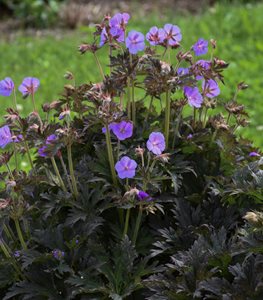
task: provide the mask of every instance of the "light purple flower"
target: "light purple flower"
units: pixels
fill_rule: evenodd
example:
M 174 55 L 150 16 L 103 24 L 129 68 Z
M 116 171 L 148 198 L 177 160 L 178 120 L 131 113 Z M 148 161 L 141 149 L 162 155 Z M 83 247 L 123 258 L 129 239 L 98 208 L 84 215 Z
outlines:
M 197 80 L 199 80 L 203 79 L 203 77 L 202 73 L 207 70 L 209 70 L 211 66 L 211 62 L 207 60 L 199 60 L 193 65 L 192 69 L 193 67 L 194 73 L 195 75 Z
M 252 157 L 260 157 L 260 154 L 254 151 L 253 151 L 249 153 L 249 156 Z
M 39 156 L 43 157 L 47 157 L 48 156 L 46 152 L 47 146 L 45 145 L 52 144 L 52 141 L 55 141 L 57 138 L 58 137 L 54 134 L 52 134 L 48 136 L 46 140 L 46 144 L 39 148 L 38 151 Z
M 109 126 L 109 131 L 113 131 L 112 130 L 116 123 L 114 122 L 112 123 L 110 123 Z M 106 128 L 105 125 L 102 129 L 102 133 L 106 134 Z
M 12 139 L 12 135 L 8 125 L 6 125 L 0 128 L 0 148 L 6 148 L 4 147 L 13 141 Z
M 14 83 L 11 78 L 7 77 L 6 78 L 0 81 L 0 95 L 3 96 L 9 96 L 11 95 L 14 88 Z
M 133 30 L 131 31 L 130 31 L 126 39 L 126 46 L 131 54 L 136 54 L 140 51 L 143 51 L 145 46 L 144 37 L 145 36 L 141 33 Z
M 137 167 L 137 163 L 133 160 L 128 157 L 129 156 L 123 156 L 115 165 L 115 170 L 117 171 L 119 178 L 123 179 L 128 178 L 133 178 L 135 175 L 135 171 Z
M 14 257 L 18 258 L 22 255 L 21 254 L 19 250 L 15 250 L 17 251 L 14 251 L 13 256 L 14 254 Z
M 187 137 L 187 139 L 192 139 L 193 138 L 193 134 L 188 134 Z
M 159 29 L 155 26 L 153 27 L 151 27 L 149 31 L 146 35 L 146 38 L 149 43 L 154 46 L 162 44 L 165 38 L 165 33 L 164 29 Z
M 20 85 L 18 89 L 23 95 L 23 96 L 27 96 L 31 94 L 34 94 L 37 90 L 40 84 L 40 83 L 39 79 L 32 77 L 25 77 L 23 81 L 21 85 Z
M 179 27 L 175 25 L 170 24 L 166 24 L 164 27 L 165 34 L 165 38 L 169 46 L 175 46 L 179 44 L 179 43 L 182 39 L 182 35 Z
M 110 30 L 110 34 L 119 42 L 124 42 L 125 34 L 125 28 L 127 24 L 129 19 L 130 19 L 130 15 L 127 13 L 117 13 L 111 18 L 109 22 Z
M 160 132 L 152 132 L 149 137 L 149 138 L 147 142 L 147 146 L 148 150 L 155 154 L 156 155 L 160 155 L 164 150 L 166 145 L 165 144 L 165 139 L 164 135 Z
M 220 93 L 220 89 L 216 81 L 212 79 L 210 79 L 206 81 L 203 81 L 202 86 L 203 92 L 206 97 L 211 98 L 218 96 Z
M 193 50 L 196 56 L 200 56 L 206 54 L 208 51 L 208 41 L 203 39 L 199 39 L 192 47 Z
M 105 27 L 102 29 L 102 31 L 100 37 L 100 47 L 102 47 L 108 40 L 108 34 Z
M 137 194 L 138 199 L 142 201 L 150 201 L 154 199 L 147 193 L 145 191 L 139 190 Z
M 133 123 L 128 121 L 122 121 L 118 123 L 114 123 L 112 127 L 111 127 L 113 132 L 118 139 L 120 140 L 124 140 L 131 137 L 133 133 Z
M 48 136 L 46 140 L 46 144 L 53 144 L 51 143 L 57 139 L 57 136 L 54 134 L 52 134 Z
M 189 105 L 196 108 L 200 108 L 203 101 L 203 98 L 199 91 L 197 87 L 190 87 L 186 86 L 184 89 L 185 97 L 186 95 Z
M 58 249 L 54 249 L 52 252 L 53 257 L 58 260 L 61 260 L 65 255 L 64 251 L 62 251 Z
M 190 70 L 189 72 L 189 68 L 185 68 L 181 67 L 182 68 L 178 68 L 177 73 L 179 76 L 183 76 L 189 74 Z

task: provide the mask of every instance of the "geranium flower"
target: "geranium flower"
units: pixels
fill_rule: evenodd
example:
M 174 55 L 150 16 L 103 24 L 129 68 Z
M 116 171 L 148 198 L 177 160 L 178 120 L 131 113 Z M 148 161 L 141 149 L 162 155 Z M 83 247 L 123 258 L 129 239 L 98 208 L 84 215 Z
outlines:
M 43 157 L 47 157 L 47 153 L 46 152 L 47 146 L 48 144 L 52 144 L 52 141 L 54 141 L 58 138 L 57 137 L 55 134 L 51 134 L 53 135 L 50 135 L 47 137 L 45 145 L 44 145 L 38 149 L 38 152 L 39 156 Z
M 149 31 L 146 35 L 146 38 L 149 43 L 154 46 L 162 44 L 165 38 L 165 33 L 164 29 L 159 29 L 155 26 L 153 27 L 151 27 Z
M 194 69 L 194 73 L 196 77 L 197 81 L 198 80 L 204 79 L 203 78 L 202 72 L 203 72 L 210 69 L 211 65 L 211 62 L 207 60 L 199 60 L 191 67 Z
M 131 54 L 136 54 L 140 51 L 144 50 L 145 44 L 144 39 L 144 35 L 141 33 L 133 30 L 131 31 L 130 31 L 126 39 L 126 46 Z
M 110 123 L 108 127 L 109 127 L 109 131 L 113 131 L 112 130 L 116 123 L 115 122 L 111 122 L 113 123 Z M 106 134 L 106 128 L 105 125 L 102 129 L 102 133 Z
M 148 150 L 155 154 L 156 155 L 160 155 L 164 150 L 166 145 L 165 144 L 165 139 L 164 135 L 160 132 L 152 132 L 149 137 L 149 138 L 147 142 L 147 146 Z
M 109 37 L 108 38 L 108 34 L 105 27 L 104 27 L 101 33 L 100 38 L 100 47 L 101 47 L 107 42 Z
M 128 178 L 133 178 L 135 175 L 135 171 L 137 167 L 137 163 L 133 160 L 128 157 L 129 156 L 123 156 L 115 165 L 115 170 L 117 171 L 119 178 L 123 179 Z
M 249 153 L 249 156 L 252 157 L 260 157 L 260 154 L 254 151 L 253 151 Z
M 0 95 L 3 96 L 9 96 L 11 95 L 14 88 L 14 83 L 11 78 L 7 77 L 6 78 L 0 81 Z
M 8 125 L 6 125 L 0 128 L 0 146 L 1 148 L 5 148 L 5 146 L 13 141 L 12 139 L 12 135 L 10 129 Z
M 177 73 L 179 76 L 183 76 L 189 74 L 190 70 L 189 72 L 189 68 L 185 68 L 181 67 L 182 68 L 178 68 Z
M 187 98 L 189 105 L 196 108 L 200 108 L 203 101 L 203 98 L 199 91 L 197 87 L 190 87 L 186 86 L 184 89 L 184 93 Z
M 165 35 L 165 40 L 166 40 L 168 45 L 171 46 L 175 46 L 179 44 L 179 43 L 182 39 L 182 35 L 179 27 L 175 25 L 170 24 L 166 24 L 164 27 Z
M 211 98 L 218 96 L 220 93 L 220 89 L 216 81 L 212 79 L 210 79 L 208 80 L 203 82 L 202 85 L 203 92 L 206 97 Z
M 116 137 L 120 140 L 124 140 L 132 136 L 133 132 L 133 123 L 128 121 L 122 121 L 118 123 L 114 123 L 111 127 L 112 130 Z
M 196 56 L 200 56 L 206 54 L 208 51 L 208 41 L 201 38 L 201 39 L 198 40 L 192 47 L 193 50 Z
M 24 97 L 30 95 L 30 94 L 34 94 L 37 90 L 40 84 L 40 83 L 39 79 L 32 77 L 25 77 L 21 85 L 19 86 L 18 90 L 22 93 Z
M 139 200 L 143 201 L 147 200 L 145 201 L 150 201 L 154 199 L 147 193 L 144 191 L 140 190 L 137 192 L 137 196 Z
M 127 13 L 117 13 L 111 18 L 109 22 L 110 30 L 110 34 L 119 42 L 124 42 L 125 32 L 125 28 L 127 24 L 129 19 L 130 19 L 130 15 Z

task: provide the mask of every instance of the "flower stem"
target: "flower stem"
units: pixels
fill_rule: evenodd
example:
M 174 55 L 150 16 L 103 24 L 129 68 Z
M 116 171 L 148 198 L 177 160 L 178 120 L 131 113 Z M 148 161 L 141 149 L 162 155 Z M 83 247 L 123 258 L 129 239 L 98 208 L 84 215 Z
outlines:
M 175 144 L 176 137 L 180 137 L 179 128 L 179 127 L 181 120 L 183 108 L 181 108 L 178 114 L 176 125 L 174 131 L 174 135 L 172 145 L 172 149 L 174 148 Z
M 27 246 L 24 240 L 22 232 L 20 226 L 18 218 L 14 218 L 15 225 L 18 236 L 23 249 L 26 250 L 27 250 Z
M 15 242 L 15 237 L 11 229 L 5 224 L 3 224 L 3 228 L 5 233 L 7 237 Z
M 6 163 L 6 166 L 9 174 L 12 180 L 15 180 L 11 170 L 8 163 Z
M 37 112 L 35 101 L 34 94 L 34 92 L 32 92 L 31 96 L 34 110 L 34 112 Z
M 18 165 L 17 150 L 16 145 L 17 144 L 13 143 L 14 149 L 15 164 L 16 170 L 18 170 Z
M 114 166 L 114 160 L 112 146 L 111 142 L 109 126 L 107 122 L 106 125 L 106 140 L 108 156 L 109 161 L 110 165 L 111 172 L 112 178 L 114 185 L 117 185 L 117 181 L 116 174 Z
M 136 106 L 134 96 L 134 82 L 132 76 L 130 77 L 131 89 L 131 94 L 132 110 L 132 120 L 135 127 L 136 119 Z M 130 52 L 130 67 L 132 71 L 132 55 Z
M 32 169 L 34 168 L 33 162 L 31 158 L 31 157 L 28 145 L 26 141 L 24 141 L 24 145 L 27 153 L 30 164 Z
M 94 52 L 94 56 L 95 60 L 100 72 L 102 79 L 103 81 L 105 78 L 102 67 L 98 58 L 97 54 Z
M 166 99 L 165 116 L 165 134 L 166 146 L 168 149 L 169 143 L 169 133 L 170 117 L 170 90 L 167 90 L 166 93 Z
M 62 155 L 59 155 L 60 160 L 64 173 L 64 174 L 67 179 L 68 185 L 71 192 L 73 195 L 73 190 L 72 185 L 70 181 L 70 180 L 67 170 L 66 166 L 63 159 Z
M 58 168 L 55 160 L 54 157 L 51 157 L 51 161 L 55 172 L 58 178 L 60 185 L 64 192 L 67 192 L 67 190 L 62 179 Z
M 128 76 L 127 81 L 127 114 L 129 119 L 131 119 L 131 96 L 130 83 L 130 79 Z
M 70 142 L 67 146 L 68 162 L 69 166 L 69 170 L 72 183 L 74 196 L 77 198 L 78 194 L 77 184 L 76 181 L 74 173 L 73 163 L 72 158 L 72 153 L 71 144 Z
M 6 248 L 4 243 L 2 239 L 0 239 L 0 246 L 3 252 L 6 257 L 7 258 L 11 258 L 11 256 L 7 249 Z
M 123 234 L 123 238 L 127 235 L 129 222 L 130 214 L 130 210 L 132 209 L 128 208 L 126 212 L 125 224 Z
M 16 90 L 14 86 L 13 93 L 13 105 L 15 110 L 18 111 L 17 107 L 16 94 Z
M 143 210 L 142 209 L 142 205 L 139 206 L 139 211 L 136 221 L 135 228 L 132 240 L 132 242 L 135 246 L 137 238 L 139 229 L 140 227 L 141 222 L 142 218 L 142 214 Z

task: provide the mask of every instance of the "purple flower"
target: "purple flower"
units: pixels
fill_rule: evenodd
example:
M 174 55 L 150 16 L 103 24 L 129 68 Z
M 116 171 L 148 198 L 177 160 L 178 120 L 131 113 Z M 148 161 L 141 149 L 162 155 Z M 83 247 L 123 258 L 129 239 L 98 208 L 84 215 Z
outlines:
M 123 179 L 128 178 L 133 178 L 135 175 L 135 170 L 137 167 L 137 163 L 133 160 L 128 157 L 129 156 L 123 156 L 115 165 L 115 169 L 118 173 L 119 178 Z
M 46 140 L 46 144 L 53 144 L 51 143 L 57 139 L 57 136 L 54 134 L 52 134 L 48 136 Z
M 138 199 L 142 201 L 150 201 L 154 199 L 147 193 L 145 191 L 139 190 L 137 194 Z
M 189 105 L 196 108 L 200 108 L 203 101 L 203 98 L 199 91 L 197 87 L 190 87 L 186 86 L 184 89 L 185 97 L 186 95 Z
M 165 144 L 165 140 L 164 135 L 160 132 L 152 132 L 149 137 L 148 141 L 147 142 L 147 146 L 148 150 L 155 154 L 156 155 L 160 155 L 164 150 L 166 145 Z
M 11 95 L 14 88 L 14 83 L 11 78 L 7 77 L 6 78 L 0 81 L 0 95 L 3 96 L 9 96 Z
M 208 51 L 208 41 L 207 41 L 203 39 L 199 39 L 192 47 L 192 48 L 194 51 L 196 56 L 200 56 L 206 54 Z
M 249 155 L 251 157 L 260 157 L 260 154 L 254 151 L 252 152 L 250 152 Z
M 112 126 L 112 130 L 116 137 L 120 140 L 124 140 L 131 137 L 133 133 L 133 123 L 128 121 L 122 121 L 118 123 L 116 123 Z
M 202 86 L 203 92 L 206 97 L 211 98 L 218 96 L 220 94 L 220 90 L 218 85 L 216 81 L 212 79 L 207 80 L 209 81 L 204 81 L 202 84 Z
M 102 47 L 108 40 L 108 34 L 105 27 L 104 27 L 101 33 L 100 38 L 100 47 Z
M 130 15 L 127 13 L 117 13 L 111 18 L 109 22 L 110 30 L 110 34 L 119 42 L 124 42 L 125 32 L 125 28 L 127 24 L 129 19 L 130 19 Z
M 131 54 L 136 54 L 140 51 L 144 50 L 145 44 L 144 39 L 144 35 L 141 33 L 133 30 L 131 31 L 130 31 L 126 39 L 126 46 Z
M 14 257 L 18 258 L 22 255 L 21 254 L 19 250 L 15 250 L 17 251 L 14 251 L 13 256 L 14 254 Z
M 181 67 L 182 68 L 178 68 L 177 73 L 179 76 L 183 76 L 189 74 L 189 68 L 185 68 Z
M 165 38 L 169 46 L 175 46 L 179 44 L 179 43 L 182 39 L 182 37 L 180 29 L 178 26 L 170 24 L 166 24 L 164 27 L 165 34 Z
M 187 137 L 187 139 L 192 139 L 193 138 L 193 134 L 188 134 Z
M 53 257 L 58 260 L 61 260 L 65 255 L 66 254 L 62 251 L 58 249 L 54 249 L 52 252 Z
M 38 152 L 39 156 L 43 157 L 47 157 L 47 153 L 46 152 L 47 146 L 45 145 L 43 146 L 38 149 Z
M 209 70 L 211 66 L 211 62 L 207 60 L 198 60 L 193 66 L 194 73 L 195 75 L 197 80 L 199 80 L 203 79 L 203 77 L 202 73 L 207 70 Z
M 32 77 L 25 77 L 23 81 L 21 85 L 20 85 L 18 89 L 23 95 L 24 96 L 28 96 L 30 94 L 34 94 L 37 90 L 40 84 L 40 83 L 39 79 Z
M 8 125 L 6 125 L 0 128 L 0 148 L 5 148 L 5 146 L 13 141 L 12 139 L 12 135 Z
M 112 123 L 110 123 L 109 126 L 109 131 L 111 131 L 115 125 L 117 123 L 114 122 Z M 106 134 L 106 128 L 105 125 L 102 129 L 102 133 Z
M 155 26 L 153 27 L 151 27 L 149 31 L 146 35 L 146 38 L 149 43 L 154 46 L 162 44 L 165 38 L 165 33 L 164 29 L 159 29 Z

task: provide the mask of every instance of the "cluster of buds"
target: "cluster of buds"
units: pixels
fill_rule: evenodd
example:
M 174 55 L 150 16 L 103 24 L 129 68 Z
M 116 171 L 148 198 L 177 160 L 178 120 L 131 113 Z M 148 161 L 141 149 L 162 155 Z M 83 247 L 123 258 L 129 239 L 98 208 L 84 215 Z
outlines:
M 190 62 L 192 65 L 193 57 L 190 51 L 185 52 L 179 51 L 177 55 L 176 54 L 176 59 L 177 57 L 178 62 L 185 61 Z
M 95 43 L 91 44 L 84 44 L 86 43 L 82 44 L 78 47 L 78 51 L 82 54 L 86 53 L 87 52 L 95 53 L 99 48 L 98 47 Z
M 109 124 L 117 121 L 122 117 L 123 113 L 121 106 L 115 102 L 108 96 L 103 99 L 101 104 L 98 109 L 98 117 L 102 120 L 104 124 Z
M 227 124 L 225 119 L 223 115 L 222 114 L 218 114 L 214 116 L 209 119 L 210 122 L 213 127 L 217 130 L 221 129 L 224 130 L 228 130 L 229 128 L 228 124 Z

